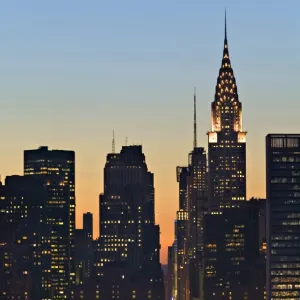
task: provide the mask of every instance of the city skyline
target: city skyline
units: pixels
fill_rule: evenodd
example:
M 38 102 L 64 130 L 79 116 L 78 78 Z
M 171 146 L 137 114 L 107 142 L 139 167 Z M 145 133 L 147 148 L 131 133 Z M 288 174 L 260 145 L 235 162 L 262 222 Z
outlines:
M 14 63 L 19 53 L 7 54 L 13 43 L 2 49 L 3 57 L 9 57 L 3 64 L 1 76 L 3 80 L 1 119 L 2 128 L 13 121 L 10 130 L 3 130 L 1 150 L 3 155 L 0 159 L 0 170 L 3 179 L 6 175 L 22 174 L 22 156 L 23 150 L 46 145 L 53 149 L 62 149 L 75 150 L 77 159 L 76 226 L 81 227 L 81 217 L 83 212 L 92 211 L 95 217 L 94 224 L 98 224 L 98 196 L 103 190 L 103 171 L 106 153 L 111 152 L 112 129 L 116 132 L 116 148 L 118 152 L 128 135 L 128 144 L 142 142 L 149 166 L 155 175 L 157 223 L 161 225 L 162 262 L 166 262 L 166 251 L 173 237 L 173 223 L 178 207 L 178 190 L 175 173 L 176 166 L 184 164 L 186 160 L 186 153 L 192 149 L 193 87 L 197 86 L 198 144 L 207 150 L 207 139 L 205 133 L 210 127 L 210 104 L 213 99 L 213 91 L 222 54 L 223 34 L 224 6 L 219 5 L 216 14 L 212 16 L 210 22 L 202 22 L 200 16 L 198 26 L 212 26 L 209 37 L 202 32 L 197 35 L 197 30 L 193 31 L 194 43 L 188 38 L 186 48 L 182 53 L 171 51 L 176 35 L 161 49 L 173 52 L 169 61 L 166 56 L 167 52 L 163 52 L 162 59 L 166 60 L 162 73 L 155 81 L 153 73 L 160 71 L 158 55 L 160 51 L 154 49 L 148 61 L 144 59 L 142 64 L 146 69 L 136 67 L 140 57 L 136 58 L 133 70 L 145 75 L 138 82 L 136 75 L 131 80 L 125 78 L 129 60 L 121 68 L 123 78 L 118 77 L 114 86 L 112 77 L 104 91 L 105 81 L 100 85 L 93 76 L 95 69 L 85 69 L 90 64 L 83 59 L 72 80 L 66 80 L 66 86 L 52 76 L 54 70 L 48 65 L 42 64 L 41 69 L 37 69 L 40 57 L 34 59 L 28 54 L 30 49 L 25 49 L 25 56 L 20 55 L 18 68 Z M 247 11 L 254 16 L 254 6 L 238 6 L 243 8 L 240 20 L 234 13 L 234 4 L 228 7 L 228 38 L 233 67 L 238 78 L 239 94 L 244 107 L 244 127 L 249 132 L 248 137 L 247 174 L 248 178 L 247 199 L 253 196 L 265 197 L 265 169 L 257 174 L 258 167 L 264 163 L 264 136 L 270 132 L 296 132 L 300 130 L 297 120 L 296 88 L 297 76 L 286 76 L 287 72 L 296 72 L 300 65 L 299 59 L 296 55 L 300 45 L 290 43 L 288 51 L 281 45 L 297 33 L 296 19 L 287 20 L 279 36 L 283 42 L 269 48 L 263 42 L 258 49 L 250 47 L 257 37 L 260 43 L 264 35 L 274 31 L 278 35 L 278 28 L 283 25 L 277 18 L 280 12 L 276 11 L 270 18 L 270 28 L 262 28 L 262 33 L 245 25 L 251 18 L 241 19 Z M 73 86 L 80 81 L 79 70 L 85 70 L 84 76 L 90 77 L 90 83 L 85 82 L 81 90 Z M 183 31 L 179 34 L 180 38 L 198 22 L 182 25 Z M 265 60 L 264 64 L 258 59 L 260 70 L 255 72 L 251 65 L 255 63 L 258 55 Z M 266 78 L 265 70 L 270 67 L 277 71 L 277 76 Z M 5 36 L 4 41 L 15 41 L 19 27 L 15 26 L 11 39 Z M 181 76 L 166 78 L 170 71 L 180 73 L 180 67 L 184 67 Z M 268 10 L 263 4 L 256 17 L 262 22 L 262 13 Z M 68 59 L 62 69 L 79 58 L 75 56 Z M 24 75 L 29 72 L 32 76 L 31 80 L 20 77 L 18 70 Z M 241 43 L 243 28 L 250 39 Z M 283 7 L 282 15 L 292 13 L 291 7 Z M 85 98 L 91 96 L 93 101 L 86 101 L 90 106 L 86 107 L 76 101 L 85 103 Z M 125 104 L 115 101 L 121 96 L 130 101 Z M 264 88 L 258 97 L 253 83 L 258 84 L 258 89 Z M 18 83 L 17 88 L 21 93 L 12 90 L 12 82 Z M 16 106 L 23 109 L 21 117 L 15 112 Z M 178 83 L 189 72 L 189 78 L 182 81 L 181 87 L 177 87 Z M 53 104 L 61 108 L 58 112 L 50 109 Z M 28 25 L 28 16 L 25 12 L 22 20 Z M 117 59 L 123 57 L 116 53 L 109 60 Z M 45 94 L 54 89 L 53 99 Z M 294 109 L 285 106 L 289 98 Z M 148 64 L 152 58 L 156 63 L 153 68 Z M 275 113 L 269 107 L 272 103 L 276 105 Z M 286 56 L 293 56 L 294 62 L 286 60 Z M 163 101 L 164 105 L 160 111 L 156 107 Z M 176 147 L 176 153 L 170 155 L 170 149 Z M 212 13 L 212 6 L 202 7 Z M 275 58 L 279 54 L 282 59 L 279 63 Z M 58 48 L 52 58 L 61 53 Z M 47 50 L 43 49 L 41 56 L 48 54 Z M 189 59 L 183 55 L 188 53 L 192 54 Z M 154 102 L 148 107 L 151 98 L 155 98 Z M 114 107 L 118 102 L 120 106 L 117 111 Z M 275 51 L 268 56 L 267 55 L 271 48 Z M 173 58 L 178 59 L 178 66 L 174 63 Z M 111 70 L 109 75 L 113 77 L 115 71 Z M 275 7 L 279 8 L 278 2 L 274 2 Z M 94 225 L 96 237 L 98 228 Z M 206 50 L 206 42 L 211 44 Z M 95 89 L 91 95 L 89 88 Z M 278 115 L 282 121 L 276 122 Z M 102 101 L 95 103 L 100 96 Z M 164 28 L 165 33 L 172 30 Z M 74 95 L 76 102 L 71 102 Z M 285 103 L 278 103 L 283 98 Z M 147 113 L 143 108 L 145 102 Z M 47 107 L 48 113 L 42 111 Z M 25 121 L 27 126 L 21 127 Z M 3 23 L 8 18 L 2 18 Z M 109 121 L 105 115 L 110 115 Z M 31 107 L 37 108 L 32 112 Z M 142 95 L 143 101 L 139 102 Z M 66 120 L 71 122 L 66 125 Z M 148 24 L 146 19 L 144 26 Z M 241 25 L 242 29 L 236 29 Z M 108 70 L 105 64 L 104 70 Z

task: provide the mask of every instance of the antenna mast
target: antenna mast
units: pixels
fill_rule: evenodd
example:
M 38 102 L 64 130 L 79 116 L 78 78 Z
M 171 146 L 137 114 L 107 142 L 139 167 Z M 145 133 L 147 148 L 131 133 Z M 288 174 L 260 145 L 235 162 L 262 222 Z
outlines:
M 113 129 L 113 133 L 112 146 L 112 153 L 115 153 L 115 136 L 114 131 Z
M 194 89 L 194 122 L 193 133 L 194 137 L 193 142 L 193 147 L 196 148 L 197 146 L 197 126 L 196 111 L 196 86 Z

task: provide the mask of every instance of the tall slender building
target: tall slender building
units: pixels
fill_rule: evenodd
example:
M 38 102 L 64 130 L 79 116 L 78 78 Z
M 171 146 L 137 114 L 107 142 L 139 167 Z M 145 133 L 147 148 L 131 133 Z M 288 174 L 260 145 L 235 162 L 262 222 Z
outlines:
M 49 229 L 47 238 L 45 240 L 46 253 L 48 254 L 48 258 L 44 260 L 44 267 L 42 280 L 42 284 L 46 292 L 46 299 L 70 299 L 72 296 L 71 288 L 75 280 L 74 267 L 74 250 L 75 220 L 75 155 L 74 151 L 50 150 L 46 147 L 41 147 L 35 150 L 24 150 L 24 175 L 27 176 L 42 178 L 47 186 L 47 196 L 45 222 Z
M 177 268 L 176 273 L 177 285 L 176 283 L 177 288 L 177 292 L 176 299 L 180 300 L 184 300 L 188 299 L 190 293 L 189 284 L 188 280 L 189 280 L 188 271 L 189 273 L 189 259 L 187 251 L 188 243 L 188 225 L 189 221 L 188 216 L 188 212 L 180 209 L 177 213 L 177 217 L 175 223 L 175 232 L 176 240 L 175 238 L 176 248 L 176 262 L 177 262 L 176 266 Z
M 225 15 L 225 34 L 223 54 L 221 67 L 219 71 L 215 93 L 215 98 L 212 104 L 212 128 L 208 135 L 208 160 L 209 182 L 209 204 L 211 210 L 217 210 L 232 205 L 233 201 L 246 201 L 246 133 L 242 128 L 242 105 L 239 100 L 236 83 L 229 55 L 227 35 L 226 13 Z
M 85 254 L 86 258 L 86 272 L 85 277 L 90 277 L 92 272 L 93 258 L 93 214 L 89 212 L 88 212 L 84 214 L 83 215 L 83 230 L 85 234 L 85 244 L 87 249 Z
M 266 208 L 267 220 L 267 300 L 284 299 L 300 299 L 300 199 L 300 134 L 269 134 L 266 138 L 266 184 L 267 204 Z
M 203 276 L 201 276 L 203 252 L 203 221 L 204 215 L 207 210 L 207 163 L 206 152 L 204 148 L 197 145 L 197 129 L 196 106 L 196 90 L 194 93 L 194 109 L 193 132 L 193 150 L 189 153 L 188 160 L 188 166 L 181 167 L 177 167 L 177 180 L 179 184 L 179 209 L 175 223 L 175 232 L 174 251 L 176 266 L 173 266 L 174 278 L 176 278 L 177 294 L 173 296 L 178 300 L 203 299 Z

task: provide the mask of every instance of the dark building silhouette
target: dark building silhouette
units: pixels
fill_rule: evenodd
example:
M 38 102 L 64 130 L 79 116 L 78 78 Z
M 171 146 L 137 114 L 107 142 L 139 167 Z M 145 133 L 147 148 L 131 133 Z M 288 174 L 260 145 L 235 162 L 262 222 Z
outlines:
M 75 252 L 74 256 L 75 272 L 75 282 L 76 286 L 81 285 L 83 285 L 84 281 L 86 277 L 87 269 L 87 252 L 86 235 L 85 231 L 82 229 L 75 229 Z
M 174 271 L 175 265 L 175 261 L 174 248 L 173 246 L 169 246 L 168 249 L 168 266 L 167 277 L 166 296 L 166 300 L 171 300 L 174 294 L 175 282 L 174 274 L 175 275 Z
M 207 176 L 207 162 L 205 148 L 197 146 L 197 130 L 196 107 L 196 92 L 194 95 L 194 118 L 193 127 L 194 131 L 193 150 L 189 153 L 188 160 L 188 166 L 181 167 L 177 167 L 177 180 L 179 184 L 179 209 L 175 223 L 175 238 L 173 246 L 173 254 L 175 257 L 173 260 L 173 285 L 172 289 L 173 297 L 178 300 L 200 299 L 203 295 L 203 226 L 204 213 L 208 210 L 207 191 L 208 187 Z
M 85 277 L 90 277 L 92 273 L 93 263 L 93 255 L 94 257 L 93 248 L 93 217 L 92 213 L 88 212 L 84 214 L 83 215 L 83 229 L 85 233 L 85 242 L 87 247 L 86 256 L 87 254 L 86 265 L 86 272 Z
M 257 204 L 250 201 L 231 208 L 225 208 L 220 212 L 211 212 L 205 216 L 205 224 L 204 237 L 205 241 L 204 250 L 205 280 L 204 284 L 205 292 L 205 299 L 230 299 L 234 300 L 249 299 L 265 300 L 265 256 L 260 254 L 259 231 L 259 217 L 260 213 Z
M 233 202 L 246 200 L 246 133 L 242 129 L 242 105 L 239 100 L 236 83 L 229 55 L 226 25 L 226 16 L 225 19 L 225 36 L 222 62 L 216 86 L 214 103 L 212 101 L 212 129 L 208 134 L 208 160 L 209 182 L 209 202 L 211 210 L 218 210 L 221 208 L 231 206 Z
M 260 198 L 252 198 L 248 200 L 252 205 L 258 209 L 259 215 L 259 220 L 258 218 L 259 226 L 259 240 L 260 250 L 262 255 L 266 256 L 266 199 Z
M 206 152 L 204 148 L 200 147 L 196 147 L 189 155 L 190 182 L 191 186 L 190 192 L 189 219 L 189 239 L 188 254 L 190 258 L 189 267 L 189 278 L 190 300 L 204 298 L 203 282 L 204 278 L 203 261 L 203 239 L 204 217 L 205 213 L 208 211 L 207 184 L 207 167 Z
M 189 267 L 188 246 L 188 233 L 189 217 L 188 212 L 180 209 L 177 213 L 177 217 L 175 223 L 175 240 L 174 242 L 175 246 L 174 251 L 175 249 L 176 261 L 176 266 L 175 264 L 176 272 L 174 269 L 176 276 L 176 287 L 174 296 L 178 299 L 186 299 L 190 293 L 189 284 Z
M 86 233 L 87 233 L 87 237 L 91 240 L 93 239 L 93 217 L 92 213 L 88 212 L 83 214 L 83 228 Z
M 105 289 L 114 286 L 115 277 L 109 274 L 114 274 L 113 270 L 125 269 L 128 288 L 135 287 L 136 291 L 140 289 L 140 285 L 144 287 L 143 290 L 151 291 L 152 299 L 164 299 L 164 288 L 163 275 L 160 263 L 160 257 L 159 226 L 155 225 L 154 202 L 154 193 L 153 174 L 149 172 L 145 160 L 145 156 L 142 151 L 142 146 L 123 146 L 120 154 L 112 153 L 107 155 L 107 161 L 104 170 L 104 194 L 100 195 L 100 261 L 95 263 L 102 266 L 100 273 L 101 282 L 105 282 Z M 143 296 L 136 295 L 136 299 L 144 299 Z M 143 279 L 143 283 L 139 282 Z
M 300 134 L 270 134 L 266 136 L 266 168 L 267 218 L 267 299 L 300 299 L 300 199 Z
M 72 297 L 72 287 L 75 282 L 74 258 L 75 221 L 75 155 L 74 151 L 55 150 L 49 150 L 48 147 L 41 147 L 35 150 L 24 150 L 24 176 L 27 177 L 41 178 L 47 186 L 47 197 L 45 221 L 48 227 L 48 231 L 46 239 L 46 248 L 47 258 L 44 259 L 44 267 L 42 279 L 42 286 L 46 292 L 46 299 L 68 299 Z
M 92 234 L 93 236 L 93 216 L 90 212 L 83 214 L 83 229 L 75 229 L 75 253 L 74 257 L 75 267 L 75 272 L 76 280 L 75 278 L 76 285 L 82 285 L 86 279 L 90 277 L 92 274 L 94 258 L 93 243 Z
M 44 221 L 44 216 L 46 212 L 47 191 L 43 181 L 33 178 L 15 175 L 6 177 L 5 182 L 5 186 L 0 185 L 0 220 L 1 224 L 0 243 L 0 298 L 9 300 L 12 299 L 46 299 L 46 294 L 42 285 L 42 280 L 47 254 L 45 254 L 47 233 L 48 229 Z

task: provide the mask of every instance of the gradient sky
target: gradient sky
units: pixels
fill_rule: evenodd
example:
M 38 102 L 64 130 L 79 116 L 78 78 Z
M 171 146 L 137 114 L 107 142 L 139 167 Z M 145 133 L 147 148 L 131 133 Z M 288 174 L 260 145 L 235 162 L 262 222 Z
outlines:
M 111 151 L 112 129 L 116 134 L 116 148 L 118 152 L 128 136 L 128 143 L 142 143 L 149 168 L 155 175 L 157 221 L 161 226 L 162 258 L 166 262 L 166 247 L 172 243 L 173 238 L 175 213 L 178 207 L 178 189 L 175 169 L 177 165 L 185 165 L 192 145 L 193 89 L 197 87 L 198 140 L 200 145 L 207 147 L 206 133 L 210 128 L 210 104 L 213 100 L 216 80 L 221 62 L 224 33 L 224 7 L 227 6 L 228 39 L 232 65 L 235 72 L 240 100 L 243 104 L 244 129 L 248 131 L 247 162 L 247 196 L 265 196 L 264 138 L 267 133 L 300 132 L 300 0 L 278 1 L 201 1 L 197 0 L 181 1 L 167 0 L 137 1 L 70 1 L 9 1 L 0 2 L 0 125 L 1 131 L 0 154 L 0 171 L 3 176 L 23 173 L 23 150 L 45 145 L 57 149 L 70 149 L 76 151 L 76 165 L 77 227 L 81 226 L 82 212 L 91 211 L 95 216 L 95 230 L 98 235 L 98 194 L 103 191 L 103 169 L 107 153 Z

